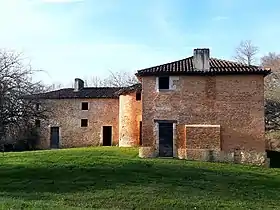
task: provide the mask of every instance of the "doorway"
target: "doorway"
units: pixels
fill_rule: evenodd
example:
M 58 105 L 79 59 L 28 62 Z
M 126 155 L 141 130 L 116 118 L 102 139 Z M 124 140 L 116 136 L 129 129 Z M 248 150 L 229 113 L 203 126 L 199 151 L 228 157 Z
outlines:
M 103 133 L 102 131 L 103 135 L 103 146 L 112 146 L 112 126 L 103 126 Z
M 164 123 L 159 123 L 159 156 L 162 157 L 173 157 L 173 123 L 166 123 L 162 122 Z
M 280 152 L 274 151 L 268 151 L 267 149 L 266 154 L 267 152 L 267 158 L 270 158 L 270 163 L 269 167 L 272 168 L 280 168 Z
M 50 148 L 56 149 L 59 148 L 59 127 L 51 127 L 50 132 Z
M 139 128 L 139 145 L 142 146 L 142 121 L 140 121 Z

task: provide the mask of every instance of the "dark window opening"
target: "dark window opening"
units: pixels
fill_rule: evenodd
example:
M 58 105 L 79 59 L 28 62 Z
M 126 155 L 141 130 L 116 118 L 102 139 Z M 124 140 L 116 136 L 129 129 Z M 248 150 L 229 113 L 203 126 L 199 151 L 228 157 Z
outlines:
M 35 120 L 35 125 L 36 127 L 40 127 L 40 120 Z
M 38 111 L 40 107 L 40 104 L 38 103 L 36 103 L 36 110 Z
M 140 121 L 139 128 L 140 126 L 139 130 L 140 134 L 139 132 L 139 144 L 141 147 L 142 143 L 142 121 Z
M 82 110 L 88 110 L 88 102 L 82 102 Z
M 81 127 L 88 127 L 88 119 L 81 119 Z
M 168 76 L 166 77 L 159 77 L 158 80 L 159 89 L 169 89 L 169 77 Z
M 112 146 L 112 126 L 103 126 L 103 146 Z
M 140 101 L 141 99 L 141 91 L 140 93 L 136 93 L 136 101 Z
M 272 168 L 280 168 L 280 152 L 275 151 L 271 151 L 267 150 L 266 152 L 267 154 L 267 158 L 268 158 L 271 160 L 269 161 L 270 163 L 269 167 Z

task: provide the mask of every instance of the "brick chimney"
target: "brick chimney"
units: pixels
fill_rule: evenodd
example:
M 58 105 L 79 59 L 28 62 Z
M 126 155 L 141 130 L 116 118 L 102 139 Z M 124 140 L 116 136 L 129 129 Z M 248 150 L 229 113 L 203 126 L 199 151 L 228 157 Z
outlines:
M 74 91 L 78 91 L 84 88 L 84 81 L 82 79 L 76 78 L 75 77 L 74 87 Z
M 198 71 L 208 71 L 210 68 L 209 57 L 210 59 L 210 52 L 209 48 L 196 48 L 198 49 L 194 49 L 193 60 L 194 69 Z

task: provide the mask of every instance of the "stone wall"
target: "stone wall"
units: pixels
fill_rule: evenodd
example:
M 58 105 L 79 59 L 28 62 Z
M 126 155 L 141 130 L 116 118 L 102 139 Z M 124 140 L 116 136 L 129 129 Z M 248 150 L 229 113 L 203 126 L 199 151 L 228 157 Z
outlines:
M 240 151 L 228 152 L 216 150 L 198 149 L 187 149 L 186 152 L 186 158 L 184 159 L 201 161 L 216 162 L 239 163 L 245 164 L 262 165 L 266 165 L 267 157 L 266 159 L 266 154 L 265 152 L 245 151 Z
M 118 116 L 119 108 L 119 99 L 62 99 L 58 100 L 48 100 L 44 103 L 51 107 L 52 115 L 48 121 L 41 122 L 41 126 L 40 130 L 41 136 L 39 148 L 46 149 L 50 147 L 50 127 L 54 126 L 58 126 L 60 129 L 60 148 L 76 147 L 89 146 L 93 146 L 102 145 L 102 126 L 112 126 L 112 137 L 113 145 L 117 145 L 119 137 L 119 129 L 118 125 L 119 115 Z M 81 102 L 88 102 L 89 108 L 88 110 L 81 110 Z M 88 119 L 88 127 L 81 127 L 81 119 Z
M 218 76 L 184 76 L 176 77 L 176 80 L 172 82 L 173 86 L 172 90 L 158 91 L 156 87 L 157 80 L 155 76 L 142 77 L 142 98 L 143 110 L 142 129 L 143 147 L 156 147 L 156 137 L 153 132 L 154 126 L 154 119 L 167 120 L 177 120 L 177 145 L 178 157 L 190 156 L 191 151 L 187 151 L 190 141 L 186 140 L 185 128 L 183 126 L 190 124 L 215 125 L 220 125 L 220 143 L 215 139 L 215 148 L 220 146 L 220 150 L 226 153 L 231 153 L 236 150 L 245 151 L 249 151 L 262 154 L 265 150 L 264 131 L 264 112 L 263 75 L 223 75 Z M 207 149 L 206 145 L 210 145 L 214 142 L 207 142 L 206 133 L 200 131 L 195 140 L 202 143 L 195 149 Z M 209 136 L 215 133 L 215 129 L 212 134 L 207 131 Z
M 176 157 L 183 160 L 183 159 L 195 161 L 215 162 L 226 163 L 232 163 L 247 164 L 263 166 L 269 166 L 269 160 L 266 156 L 266 152 L 244 151 L 226 152 L 224 151 L 204 149 L 186 149 L 178 148 Z M 157 157 L 157 152 L 155 148 L 153 147 L 140 147 L 139 150 L 139 157 L 144 158 L 152 158 Z
M 140 122 L 142 119 L 142 105 L 141 100 L 136 101 L 136 92 L 131 92 L 133 93 L 128 93 L 124 95 L 120 95 L 119 100 L 120 105 L 119 106 L 119 132 L 120 130 L 119 137 L 120 137 L 119 146 L 124 147 L 136 146 L 139 145 L 140 135 Z

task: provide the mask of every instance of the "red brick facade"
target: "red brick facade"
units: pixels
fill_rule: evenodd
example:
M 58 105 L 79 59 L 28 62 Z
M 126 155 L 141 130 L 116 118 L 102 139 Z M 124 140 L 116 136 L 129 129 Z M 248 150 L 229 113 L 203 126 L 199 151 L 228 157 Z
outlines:
M 237 150 L 259 153 L 265 152 L 264 131 L 264 125 L 263 82 L 264 78 L 262 75 L 186 76 L 169 76 L 172 84 L 171 90 L 157 91 L 157 76 L 150 76 L 141 78 L 142 84 L 142 95 L 141 100 L 136 100 L 136 92 L 125 93 L 114 99 L 65 99 L 47 100 L 51 105 L 53 114 L 47 122 L 42 122 L 40 148 L 50 148 L 50 127 L 57 125 L 60 129 L 60 148 L 102 145 L 102 126 L 112 126 L 112 145 L 127 146 L 138 146 L 140 138 L 140 121 L 142 121 L 142 145 L 140 152 L 140 157 L 153 157 L 158 156 L 158 139 L 155 119 L 177 121 L 174 125 L 174 156 L 180 158 L 195 159 L 206 159 L 207 152 L 214 150 L 220 157 L 222 151 L 226 159 Z M 89 110 L 81 110 L 81 102 L 88 102 Z M 81 119 L 88 119 L 88 127 L 81 127 Z
M 147 156 L 157 156 L 156 143 L 157 145 L 157 138 L 154 129 L 156 125 L 153 119 L 168 120 L 176 120 L 177 130 L 176 128 L 177 139 L 174 139 L 177 151 L 176 153 L 181 154 L 185 150 L 190 153 L 188 158 L 193 160 L 196 151 L 212 149 L 229 153 L 237 150 L 261 153 L 265 152 L 264 129 L 264 97 L 263 93 L 264 89 L 264 79 L 263 75 L 220 75 L 216 76 L 187 76 L 171 77 L 176 87 L 171 90 L 157 91 L 157 80 L 155 76 L 142 77 L 143 111 L 143 115 L 142 119 L 143 123 L 143 148 L 154 147 L 155 154 Z M 200 126 L 198 125 L 219 125 L 219 129 Z M 197 125 L 191 127 L 187 125 Z M 189 154 L 182 154 L 185 156 Z
M 85 88 L 81 79 L 75 79 L 75 89 L 63 89 L 42 95 L 52 104 L 53 114 L 47 122 L 42 123 L 41 135 L 42 133 L 41 147 L 49 149 L 50 141 L 50 127 L 55 126 L 60 127 L 59 148 L 69 147 L 92 146 L 102 145 L 104 134 L 102 130 L 103 126 L 112 126 L 112 145 L 117 145 L 122 147 L 139 146 L 141 140 L 139 151 L 139 157 L 158 157 L 163 148 L 169 148 L 168 154 L 183 159 L 212 161 L 247 162 L 258 164 L 263 164 L 265 160 L 264 119 L 264 76 L 270 73 L 255 66 L 249 66 L 217 59 L 209 58 L 209 49 L 196 49 L 192 57 L 138 71 L 136 75 L 141 83 L 126 88 Z M 81 102 L 88 102 L 90 110 L 81 110 Z M 81 127 L 81 119 L 88 119 L 88 127 Z M 168 145 L 163 143 L 166 136 L 173 141 Z M 135 98 L 140 92 L 141 100 Z M 142 122 L 142 133 L 140 129 L 140 122 Z M 159 88 L 160 84 L 166 86 Z M 163 126 L 163 122 L 168 123 Z

